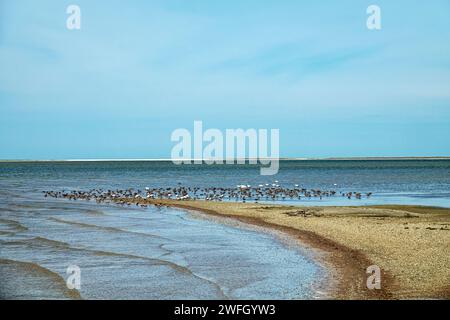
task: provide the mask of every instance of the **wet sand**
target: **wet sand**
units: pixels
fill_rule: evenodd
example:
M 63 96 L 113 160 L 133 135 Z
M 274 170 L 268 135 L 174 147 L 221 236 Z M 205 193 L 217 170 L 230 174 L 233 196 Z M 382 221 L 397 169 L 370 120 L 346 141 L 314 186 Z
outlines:
M 334 298 L 345 299 L 408 299 L 423 298 L 450 299 L 450 209 L 431 207 L 390 205 L 366 207 L 306 207 L 260 204 L 197 201 L 155 200 L 141 200 L 144 202 L 201 211 L 210 215 L 233 218 L 244 222 L 276 229 L 294 236 L 304 244 L 308 244 L 322 253 L 323 262 L 336 270 L 334 277 L 338 284 L 332 294 Z M 368 290 L 366 284 L 366 268 L 374 263 L 382 269 L 382 290 Z

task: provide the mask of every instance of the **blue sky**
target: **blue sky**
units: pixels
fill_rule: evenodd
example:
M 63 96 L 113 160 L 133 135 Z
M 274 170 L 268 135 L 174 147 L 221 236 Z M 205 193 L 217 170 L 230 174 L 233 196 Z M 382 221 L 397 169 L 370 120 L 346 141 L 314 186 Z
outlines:
M 168 158 L 173 145 L 169 136 L 175 128 L 192 128 L 194 120 L 202 120 L 205 128 L 280 128 L 281 157 L 371 156 L 450 156 L 450 4 L 449 0 L 423 1 L 261 1 L 251 0 L 209 1 L 205 0 L 123 1 L 0 0 L 0 159 L 145 158 Z M 366 9 L 371 3 L 381 6 L 382 28 L 379 32 L 366 29 Z M 66 7 L 71 4 L 80 5 L 82 15 L 81 30 L 66 30 Z

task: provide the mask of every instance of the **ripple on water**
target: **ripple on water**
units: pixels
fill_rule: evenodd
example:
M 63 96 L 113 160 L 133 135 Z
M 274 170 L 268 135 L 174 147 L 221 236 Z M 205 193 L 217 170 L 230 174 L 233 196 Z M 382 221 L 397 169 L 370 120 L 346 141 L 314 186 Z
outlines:
M 273 236 L 251 230 L 240 229 L 210 221 L 193 218 L 184 211 L 172 209 L 158 209 L 136 210 L 102 205 L 102 214 L 91 214 L 92 210 L 98 210 L 96 203 L 75 203 L 66 201 L 71 210 L 59 210 L 65 201 L 56 206 L 51 202 L 47 206 L 39 200 L 39 204 L 29 202 L 28 207 L 44 206 L 38 218 L 27 213 L 7 212 L 3 214 L 4 225 L 18 228 L 22 225 L 21 233 L 5 237 L 0 234 L 1 246 L 0 259 L 30 262 L 63 278 L 67 277 L 66 270 L 69 265 L 79 265 L 82 275 L 82 286 L 79 292 L 82 298 L 95 299 L 222 299 L 230 298 L 245 299 L 259 298 L 264 299 L 276 298 L 285 299 L 306 298 L 314 296 L 313 284 L 322 274 L 322 269 L 298 250 L 287 248 Z M 30 296 L 38 299 L 43 292 L 38 284 L 35 291 L 29 288 L 34 282 L 25 282 L 22 287 L 19 282 L 16 287 L 16 296 L 22 288 Z M 50 294 L 66 298 L 62 291 L 54 290 Z M 14 215 L 14 222 L 8 221 L 8 215 Z
M 81 297 L 77 290 L 69 290 L 66 285 L 65 280 L 58 274 L 40 266 L 40 265 L 33 263 L 16 261 L 4 259 L 0 259 L 0 277 L 2 280 L 0 284 L 0 299 L 12 299 L 16 300 L 25 299 L 80 299 Z

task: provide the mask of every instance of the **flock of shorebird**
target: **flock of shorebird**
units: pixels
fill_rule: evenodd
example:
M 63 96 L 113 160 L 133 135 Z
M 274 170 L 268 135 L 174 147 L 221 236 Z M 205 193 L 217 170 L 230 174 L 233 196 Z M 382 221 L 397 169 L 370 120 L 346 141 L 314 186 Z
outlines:
M 282 187 L 276 182 L 272 184 L 261 184 L 257 186 L 245 185 L 238 185 L 234 188 L 214 187 L 203 188 L 197 187 L 186 187 L 179 184 L 177 187 L 163 188 L 146 188 L 142 190 L 130 188 L 122 190 L 120 189 L 114 190 L 92 189 L 88 191 L 43 191 L 45 197 L 62 198 L 73 200 L 81 199 L 84 200 L 94 200 L 99 203 L 112 201 L 124 205 L 140 205 L 144 207 L 147 205 L 142 204 L 142 200 L 149 199 L 195 200 L 218 201 L 239 201 L 244 203 L 248 201 L 258 202 L 263 201 L 298 200 L 305 198 L 319 198 L 336 196 L 337 192 L 332 190 L 307 189 L 299 187 L 296 183 L 293 188 Z M 360 199 L 364 196 L 368 198 L 373 193 L 348 192 L 340 192 L 340 196 L 350 198 Z

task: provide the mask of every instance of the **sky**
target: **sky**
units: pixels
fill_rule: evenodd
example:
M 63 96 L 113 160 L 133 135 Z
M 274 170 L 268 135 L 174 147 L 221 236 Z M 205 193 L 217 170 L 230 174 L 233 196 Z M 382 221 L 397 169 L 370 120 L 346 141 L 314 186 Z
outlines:
M 193 130 L 193 120 L 202 120 L 204 128 L 280 129 L 280 156 L 285 157 L 419 156 L 450 156 L 450 4 L 449 0 L 419 1 L 364 1 L 234 0 L 220 1 L 198 0 L 125 1 L 103 0 L 0 0 L 0 159 L 56 159 L 169 158 L 174 144 L 170 139 L 171 133 L 178 128 Z M 66 8 L 73 3 L 81 8 L 81 30 L 68 30 Z M 381 30 L 368 30 L 366 8 L 374 3 L 381 8 Z

